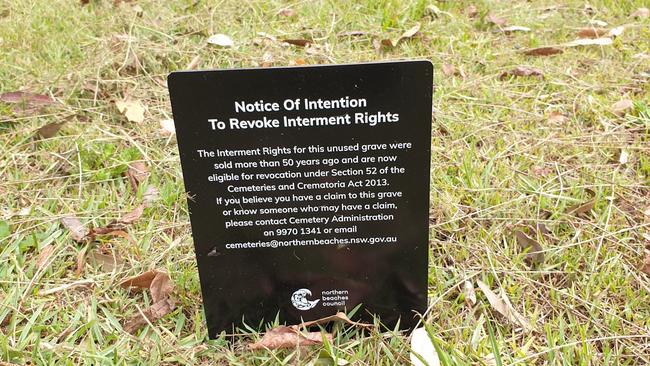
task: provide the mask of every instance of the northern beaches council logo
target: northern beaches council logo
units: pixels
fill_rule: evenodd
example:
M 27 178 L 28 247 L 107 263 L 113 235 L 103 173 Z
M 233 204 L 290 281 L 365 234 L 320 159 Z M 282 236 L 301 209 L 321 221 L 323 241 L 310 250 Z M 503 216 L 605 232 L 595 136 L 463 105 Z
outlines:
M 345 308 L 349 299 L 349 292 L 346 290 L 334 289 L 321 291 L 321 297 L 314 300 L 309 300 L 308 297 L 312 297 L 312 293 L 310 289 L 302 288 L 295 291 L 291 296 L 291 302 L 296 309 L 304 311 L 312 309 L 322 300 L 321 305 L 324 307 L 330 307 Z
M 315 307 L 321 299 L 318 299 L 311 301 L 307 299 L 308 296 L 312 296 L 312 292 L 308 289 L 303 288 L 297 290 L 292 294 L 291 299 L 293 306 L 299 310 L 303 310 L 303 311 L 311 309 Z

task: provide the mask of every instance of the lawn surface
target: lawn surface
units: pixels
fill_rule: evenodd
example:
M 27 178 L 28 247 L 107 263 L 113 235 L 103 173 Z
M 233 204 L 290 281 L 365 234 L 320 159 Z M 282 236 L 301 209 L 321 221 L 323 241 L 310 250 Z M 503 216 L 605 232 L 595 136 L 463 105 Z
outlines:
M 54 97 L 55 103 L 29 99 L 0 106 L 0 362 L 44 364 L 318 364 L 391 365 L 408 363 L 409 338 L 393 332 L 364 332 L 351 328 L 337 332 L 332 343 L 303 349 L 248 351 L 246 347 L 262 335 L 245 328 L 233 343 L 226 336 L 208 342 L 175 138 L 161 128 L 160 122 L 172 118 L 165 81 L 170 70 L 231 68 L 356 62 L 387 59 L 428 58 L 435 64 L 432 160 L 429 295 L 431 308 L 424 320 L 449 364 L 623 365 L 650 364 L 650 277 L 642 269 L 646 249 L 650 249 L 650 20 L 635 10 L 648 2 L 603 0 L 583 1 L 296 1 L 120 1 L 20 0 L 0 2 L 0 93 L 23 91 Z M 152 302 L 149 292 L 132 294 L 119 286 L 122 280 L 154 268 L 166 269 L 174 283 L 175 310 L 130 335 L 124 325 Z M 93 241 L 76 241 L 60 219 L 74 215 L 87 227 L 103 227 L 146 202 L 143 216 L 123 228 L 128 235 L 97 235 Z M 564 52 L 544 57 L 525 55 L 523 51 L 542 46 L 558 46 L 576 39 L 578 31 L 589 26 L 625 29 L 609 45 L 559 46 Z M 503 316 L 478 286 L 478 281 L 509 300 L 521 319 Z M 128 166 L 140 161 L 147 169 L 135 191 L 126 174 Z M 382 39 L 395 39 L 419 23 L 419 32 L 393 47 L 380 45 Z M 232 38 L 235 47 L 224 48 L 206 43 L 209 36 L 220 33 Z M 131 122 L 117 107 L 125 99 L 136 110 Z M 308 47 L 286 44 L 273 39 L 312 39 Z M 529 76 L 511 75 L 518 66 L 527 67 Z M 524 26 L 530 31 L 503 31 L 509 26 Z M 145 108 L 142 122 L 136 113 L 140 105 Z

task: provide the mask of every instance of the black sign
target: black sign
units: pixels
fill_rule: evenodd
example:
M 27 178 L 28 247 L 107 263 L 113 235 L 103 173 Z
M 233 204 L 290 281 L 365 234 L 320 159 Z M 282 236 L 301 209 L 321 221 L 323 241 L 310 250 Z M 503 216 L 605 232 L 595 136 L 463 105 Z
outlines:
M 347 65 L 184 72 L 171 73 L 168 80 L 209 333 L 211 337 L 245 323 L 255 328 L 279 315 L 280 321 L 293 324 L 361 306 L 357 313 L 362 320 L 377 314 L 388 327 L 410 327 L 427 305 L 428 222 L 430 169 L 432 66 L 428 60 Z

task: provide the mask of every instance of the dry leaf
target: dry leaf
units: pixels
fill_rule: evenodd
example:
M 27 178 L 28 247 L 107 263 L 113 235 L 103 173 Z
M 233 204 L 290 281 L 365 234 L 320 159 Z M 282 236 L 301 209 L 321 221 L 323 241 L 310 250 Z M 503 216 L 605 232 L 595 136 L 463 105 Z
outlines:
M 643 7 L 635 10 L 630 16 L 634 18 L 645 19 L 649 17 L 650 17 L 650 9 Z
M 0 101 L 8 103 L 23 103 L 29 106 L 38 106 L 47 105 L 55 103 L 55 100 L 50 97 L 46 95 L 32 93 L 20 91 L 10 92 L 0 94 Z
M 518 244 L 521 250 L 526 252 L 525 256 L 527 260 L 531 262 L 531 264 L 540 264 L 544 262 L 544 257 L 545 257 L 542 246 L 538 242 L 527 235 L 523 232 L 518 230 L 514 232 Z
M 634 105 L 633 101 L 628 99 L 624 99 L 617 102 L 612 105 L 611 108 L 612 113 L 620 117 L 623 116 L 633 109 Z
M 568 120 L 567 116 L 559 112 L 551 112 L 548 117 L 547 120 L 548 122 L 553 123 L 558 123 L 556 124 L 562 123 Z
M 505 294 L 503 290 L 501 290 L 501 297 L 495 294 L 486 284 L 479 280 L 477 280 L 477 284 L 488 300 L 492 308 L 500 314 L 504 316 L 507 320 L 517 325 L 519 325 L 526 331 L 530 331 L 534 329 L 530 324 L 521 314 L 516 311 Z
M 474 286 L 472 282 L 466 280 L 463 284 L 463 293 L 465 298 L 465 302 L 467 306 L 471 308 L 472 306 L 476 304 L 477 300 L 475 291 Z
M 641 271 L 647 275 L 650 276 L 650 250 L 645 250 L 645 256 L 643 264 L 641 268 Z
M 620 27 L 616 27 L 609 30 L 606 35 L 609 37 L 615 38 L 623 34 L 625 27 L 623 26 L 618 26 Z
M 501 18 L 494 15 L 495 14 L 490 13 L 487 17 L 488 22 L 498 26 L 502 26 L 506 24 L 507 22 L 508 21 L 504 18 Z
M 301 58 L 298 58 L 294 60 L 290 60 L 288 64 L 290 66 L 299 66 L 307 64 L 305 60 Z
M 88 246 L 86 246 L 78 252 L 76 260 L 76 270 L 75 272 L 76 276 L 81 276 L 84 270 L 86 261 L 86 254 Z
M 425 328 L 416 328 L 411 334 L 411 345 L 410 360 L 412 366 L 440 366 L 440 361 L 437 352 Z M 422 362 L 421 357 L 424 361 L 424 363 Z
M 294 9 L 290 8 L 283 8 L 278 11 L 276 15 L 284 17 L 292 17 L 296 15 L 297 15 L 297 13 Z
M 62 217 L 61 222 L 70 232 L 71 237 L 77 242 L 83 242 L 86 238 L 90 232 L 80 221 L 77 217 Z
M 357 326 L 365 328 L 371 327 L 375 326 L 372 324 L 355 322 L 348 318 L 346 314 L 342 312 L 338 312 L 334 315 L 330 316 L 311 321 L 308 321 L 300 324 L 301 327 L 309 327 L 314 325 L 318 325 L 328 323 L 334 321 L 341 321 L 351 325 Z
M 293 327 L 283 326 L 279 326 L 269 331 L 258 341 L 248 346 L 249 350 L 292 348 L 315 345 L 321 345 L 323 342 L 323 334 L 320 332 L 310 332 L 304 333 Z M 324 336 L 330 341 L 332 340 L 332 335 L 325 332 Z
M 144 162 L 140 161 L 134 161 L 136 162 L 131 162 L 128 166 L 126 173 L 125 173 L 128 179 L 130 184 L 133 191 L 136 192 L 140 184 L 147 178 L 149 174 L 149 170 Z
M 121 217 L 120 219 L 116 221 L 116 223 L 123 224 L 131 224 L 137 220 L 142 216 L 145 207 L 146 206 L 142 204 L 138 206 L 134 209 L 134 210 Z
M 268 67 L 272 66 L 275 60 L 273 54 L 270 52 L 265 52 L 262 57 L 261 67 Z
M 520 26 L 512 25 L 514 26 L 510 26 L 502 28 L 501 31 L 506 32 L 504 33 L 521 32 L 529 32 L 532 30 L 529 28 L 524 26 Z
M 123 328 L 127 333 L 134 334 L 139 329 L 149 323 L 152 323 L 173 311 L 175 307 L 175 302 L 170 299 L 164 299 L 157 302 L 148 308 L 136 314 L 124 324 Z M 142 315 L 146 316 L 146 320 Z
M 410 38 L 417 34 L 420 31 L 421 25 L 420 23 L 416 23 L 414 26 L 404 32 L 400 37 L 397 42 L 398 43 L 403 40 L 406 39 Z
M 450 76 L 459 76 L 463 78 L 464 80 L 466 77 L 466 75 L 462 69 L 458 69 L 454 66 L 450 64 L 443 64 L 442 66 L 442 70 L 445 75 Z
M 227 48 L 235 46 L 234 45 L 234 43 L 232 39 L 228 36 L 224 34 L 215 34 L 211 36 L 207 39 L 207 43 L 221 47 Z
M 138 123 L 143 123 L 144 119 L 145 106 L 138 100 L 127 98 L 126 100 L 120 101 L 116 101 L 115 103 L 120 113 L 121 113 L 126 117 L 128 121 Z
M 473 5 L 469 5 L 465 10 L 464 12 L 467 16 L 471 18 L 475 18 L 478 14 L 478 9 Z
M 187 70 L 192 70 L 196 69 L 196 68 L 200 62 L 201 57 L 199 56 L 201 55 L 196 55 L 190 62 L 186 67 Z
M 562 44 L 562 46 L 567 47 L 588 46 L 595 45 L 600 46 L 604 46 L 613 44 L 613 40 L 610 38 L 604 37 L 606 38 L 583 39 L 579 39 L 569 42 Z
M 298 46 L 303 47 L 307 46 L 307 45 L 312 43 L 313 41 L 306 39 L 283 39 L 282 42 Z
M 567 214 L 572 214 L 576 216 L 590 212 L 595 206 L 596 200 L 595 198 L 594 198 L 586 202 L 570 206 L 566 211 Z
M 504 72 L 500 75 L 500 79 L 503 80 L 511 76 L 526 77 L 532 76 L 538 78 L 543 78 L 543 73 L 539 69 L 528 67 L 523 66 L 519 66 L 514 69 L 510 71 Z
M 136 290 L 149 289 L 155 277 L 161 273 L 166 273 L 160 270 L 155 269 L 140 274 L 122 281 L 120 284 L 120 287 L 131 290 L 131 291 Z
M 148 207 L 160 198 L 159 190 L 155 187 L 151 185 L 149 185 L 143 195 L 143 204 Z
M 103 272 L 111 272 L 122 265 L 124 264 L 123 260 L 119 256 L 111 254 L 103 254 L 100 250 L 96 249 L 89 254 L 89 256 L 93 265 L 100 268 Z
M 53 245 L 49 244 L 42 248 L 36 261 L 36 268 L 39 270 L 43 268 L 48 262 L 53 253 L 55 248 Z
M 530 49 L 523 52 L 525 55 L 534 56 L 549 56 L 563 53 L 564 51 L 562 49 L 555 47 L 537 47 L 539 48 Z
M 619 163 L 622 164 L 627 164 L 627 163 L 629 159 L 629 154 L 626 150 L 622 150 L 620 153 L 619 159 Z
M 57 122 L 53 123 L 50 123 L 38 129 L 37 134 L 39 136 L 46 139 L 49 138 L 53 137 L 60 129 L 65 123 L 66 122 L 61 122 L 55 123 Z
M 167 136 L 171 136 L 175 134 L 175 127 L 174 120 L 172 119 L 165 119 L 160 121 L 160 130 L 161 134 Z
M 599 38 L 607 34 L 608 30 L 601 28 L 589 27 L 588 27 L 580 29 L 577 33 L 578 38 Z
M 442 66 L 442 71 L 445 75 L 450 76 L 455 75 L 456 71 L 456 69 L 453 65 L 444 63 Z
M 169 296 L 172 293 L 174 285 L 169 276 L 166 272 L 159 271 L 155 276 L 151 282 L 149 289 L 151 293 L 152 300 L 155 302 L 158 302 Z

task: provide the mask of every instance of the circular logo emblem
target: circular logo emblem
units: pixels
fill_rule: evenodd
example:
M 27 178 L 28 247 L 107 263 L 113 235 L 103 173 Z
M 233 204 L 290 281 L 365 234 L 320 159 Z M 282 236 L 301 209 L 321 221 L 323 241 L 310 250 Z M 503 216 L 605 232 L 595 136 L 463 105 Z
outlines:
M 311 301 L 306 298 L 312 295 L 311 290 L 302 288 L 304 289 L 299 289 L 294 292 L 291 297 L 291 301 L 294 307 L 298 309 L 303 311 L 311 309 L 315 307 L 320 300 L 318 299 Z

